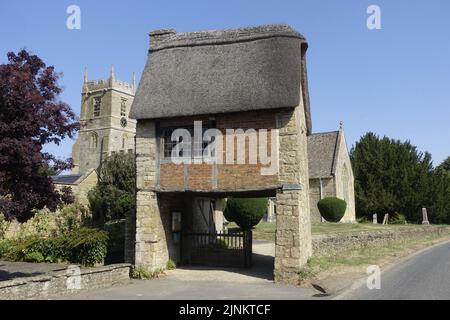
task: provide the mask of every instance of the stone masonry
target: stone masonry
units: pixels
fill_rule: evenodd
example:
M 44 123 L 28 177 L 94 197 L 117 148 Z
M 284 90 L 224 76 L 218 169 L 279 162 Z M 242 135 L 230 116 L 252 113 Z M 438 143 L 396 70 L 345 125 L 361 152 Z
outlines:
M 168 254 L 165 235 L 158 204 L 157 194 L 149 188 L 155 185 L 156 163 L 156 135 L 154 122 L 149 121 L 146 125 L 138 126 L 136 134 L 136 160 L 137 190 L 136 201 L 137 205 L 136 216 L 135 264 L 150 269 L 156 269 L 165 266 L 168 259 Z
M 133 100 L 136 88 L 135 80 L 133 78 L 133 85 L 115 78 L 114 68 L 112 68 L 108 80 L 89 81 L 86 71 L 83 85 L 81 106 L 80 121 L 81 126 L 78 138 L 72 148 L 72 156 L 74 163 L 73 174 L 82 174 L 86 172 L 90 169 L 97 169 L 102 161 L 110 154 L 116 152 L 132 152 L 134 148 L 134 139 L 136 127 L 136 121 L 128 117 Z
M 308 166 L 306 138 L 306 127 L 304 119 L 303 108 L 299 107 L 292 111 L 280 113 L 277 120 L 279 129 L 279 179 L 281 183 L 295 186 L 290 190 L 282 191 L 277 194 L 277 211 L 276 222 L 277 226 L 276 237 L 275 262 L 274 275 L 277 282 L 291 282 L 295 283 L 298 279 L 298 272 L 312 254 L 311 235 L 308 190 Z
M 342 126 L 339 131 L 316 133 L 308 137 L 309 177 L 310 199 L 311 221 L 314 223 L 321 222 L 321 216 L 317 204 L 320 200 L 326 197 L 337 197 L 346 201 L 347 205 L 347 209 L 341 222 L 350 223 L 356 221 L 355 207 L 354 176 L 351 161 L 346 142 L 345 135 Z

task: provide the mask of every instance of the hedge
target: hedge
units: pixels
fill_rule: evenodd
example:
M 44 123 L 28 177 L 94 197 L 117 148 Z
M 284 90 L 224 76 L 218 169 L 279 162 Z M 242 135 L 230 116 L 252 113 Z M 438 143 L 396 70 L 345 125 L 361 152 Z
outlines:
M 107 253 L 108 233 L 102 230 L 87 228 L 80 228 L 63 235 L 55 237 L 44 238 L 40 237 L 31 237 L 20 240 L 6 240 L 0 241 L 0 258 L 9 261 L 44 262 L 56 263 L 57 262 L 67 262 L 79 264 L 86 266 L 93 266 L 98 263 L 103 263 Z

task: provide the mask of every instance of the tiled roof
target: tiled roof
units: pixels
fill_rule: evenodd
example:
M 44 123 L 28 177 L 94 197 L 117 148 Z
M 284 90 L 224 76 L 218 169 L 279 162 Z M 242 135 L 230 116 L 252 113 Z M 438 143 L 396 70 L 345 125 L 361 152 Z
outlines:
M 309 179 L 331 177 L 334 173 L 334 167 L 337 155 L 337 149 L 339 138 L 339 131 L 334 131 L 332 132 L 318 133 L 308 136 L 308 152 L 309 174 Z
M 82 176 L 81 174 L 78 174 L 74 175 L 69 175 L 53 176 L 51 177 L 54 183 L 59 184 L 77 184 L 77 182 Z

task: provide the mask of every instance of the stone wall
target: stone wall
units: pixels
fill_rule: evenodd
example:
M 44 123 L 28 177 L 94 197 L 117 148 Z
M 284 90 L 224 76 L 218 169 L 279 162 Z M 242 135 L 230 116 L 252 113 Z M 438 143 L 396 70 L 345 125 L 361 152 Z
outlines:
M 316 223 L 321 222 L 321 215 L 318 209 L 317 204 L 321 198 L 320 183 L 321 183 L 320 179 L 309 179 L 309 186 L 310 190 L 309 192 L 310 202 L 311 222 Z M 322 196 L 325 197 L 335 196 L 335 186 L 334 182 L 332 178 L 322 178 Z
M 59 296 L 94 289 L 105 288 L 128 281 L 130 278 L 130 264 L 118 264 L 113 265 L 84 269 L 80 269 L 79 273 L 73 269 L 57 271 L 47 274 L 31 277 L 26 277 L 10 280 L 0 282 L 0 300 L 15 300 L 32 299 L 37 298 L 42 299 L 54 296 Z
M 364 247 L 382 245 L 396 239 L 402 239 L 415 238 L 419 236 L 432 235 L 450 235 L 450 227 L 425 226 L 427 227 L 394 228 L 389 230 L 365 231 L 350 232 L 333 234 L 319 235 L 314 235 L 312 244 L 314 256 L 326 255 L 330 255 L 347 250 L 360 248 Z

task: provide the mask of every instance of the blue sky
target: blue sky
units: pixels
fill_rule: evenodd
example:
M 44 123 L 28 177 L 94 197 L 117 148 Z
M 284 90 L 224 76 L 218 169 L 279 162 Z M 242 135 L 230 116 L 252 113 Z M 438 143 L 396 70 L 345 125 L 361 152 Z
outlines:
M 408 139 L 421 150 L 431 152 L 436 165 L 450 155 L 450 0 L 417 1 L 411 0 L 383 1 L 379 0 L 313 1 L 150 1 L 76 1 L 10 1 L 0 0 L 0 63 L 5 63 L 7 51 L 16 51 L 24 47 L 34 52 L 65 75 L 60 82 L 65 89 L 62 98 L 79 114 L 83 69 L 87 65 L 90 79 L 107 78 L 111 64 L 115 65 L 118 79 L 131 81 L 132 71 L 136 72 L 139 79 L 145 63 L 148 46 L 148 32 L 155 29 L 171 27 L 179 31 L 191 31 L 248 26 L 271 23 L 287 23 L 307 37 L 309 44 L 307 60 L 314 132 L 337 130 L 340 120 L 344 121 L 349 147 L 367 131 L 404 140 Z M 367 7 L 376 3 L 381 9 L 382 30 L 370 30 L 366 27 Z M 67 7 L 73 3 L 81 8 L 81 30 L 66 29 Z M 48 145 L 47 149 L 59 156 L 70 156 L 73 141 L 68 140 L 58 147 Z

